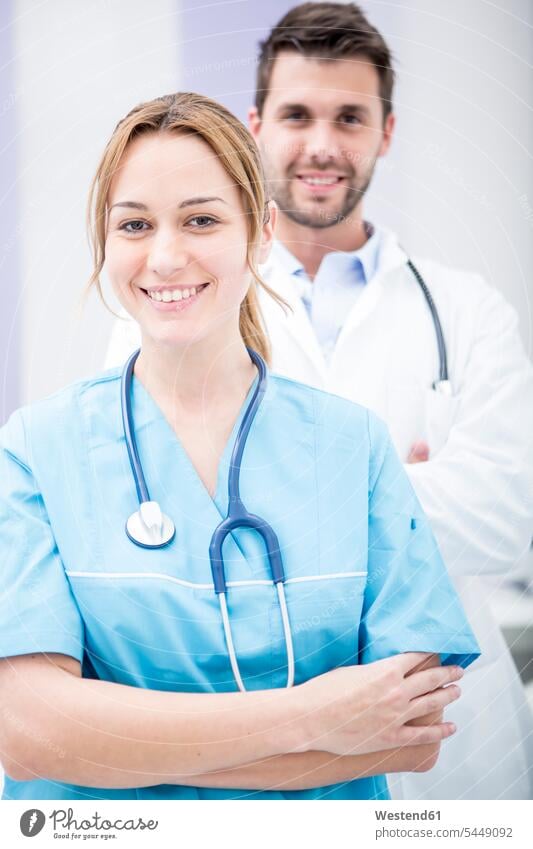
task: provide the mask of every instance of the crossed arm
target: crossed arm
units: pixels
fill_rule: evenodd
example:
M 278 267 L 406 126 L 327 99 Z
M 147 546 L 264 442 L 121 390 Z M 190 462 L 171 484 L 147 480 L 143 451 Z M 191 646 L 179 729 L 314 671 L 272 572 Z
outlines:
M 409 771 L 424 772 L 430 770 L 436 763 L 439 753 L 439 746 L 432 745 L 404 746 L 404 747 L 358 755 L 337 756 L 327 752 L 311 751 L 303 753 L 287 754 L 245 764 L 233 769 L 217 771 L 195 776 L 183 783 L 200 787 L 245 789 L 296 790 L 315 788 L 382 774 Z M 443 711 L 436 711 L 418 719 L 411 720 L 411 725 L 425 725 L 441 722 Z M 433 655 L 412 670 L 428 669 L 440 663 L 438 656 Z
M 48 779 L 100 787 L 137 787 L 168 783 L 215 788 L 299 790 L 329 785 L 362 777 L 397 771 L 425 771 L 435 764 L 439 749 L 438 743 L 411 745 L 358 755 L 334 755 L 324 751 L 294 751 L 298 716 L 284 708 L 287 700 L 280 697 L 280 691 L 262 691 L 255 693 L 206 694 L 201 697 L 138 689 L 103 681 L 81 680 L 80 663 L 64 655 L 31 655 L 0 661 L 0 692 L 3 704 L 0 732 L 0 754 L 8 774 L 16 780 Z M 405 724 L 430 725 L 441 721 L 440 710 Z M 439 665 L 438 657 L 430 656 L 418 668 Z M 17 697 L 6 698 L 6 693 L 17 691 Z M 212 746 L 204 746 L 206 736 L 211 738 Z M 219 720 L 225 710 L 229 722 Z M 18 739 L 16 746 L 9 741 Z
M 304 753 L 286 754 L 243 765 L 237 768 L 196 775 L 180 783 L 199 787 L 214 788 L 228 788 L 248 790 L 300 790 L 326 786 L 349 781 L 354 779 L 396 772 L 413 771 L 422 772 L 431 769 L 435 764 L 438 756 L 433 747 L 427 746 L 407 747 L 360 755 L 335 756 L 325 752 L 311 751 Z

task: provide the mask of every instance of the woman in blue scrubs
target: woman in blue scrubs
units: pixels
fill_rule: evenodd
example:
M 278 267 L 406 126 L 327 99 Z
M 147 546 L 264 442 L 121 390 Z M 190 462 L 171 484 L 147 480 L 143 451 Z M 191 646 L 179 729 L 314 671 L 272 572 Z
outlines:
M 268 361 L 269 350 L 257 304 L 258 264 L 265 261 L 273 236 L 275 207 L 267 202 L 257 148 L 242 125 L 221 106 L 199 95 L 177 94 L 141 104 L 119 123 L 103 154 L 90 195 L 95 268 L 91 284 L 105 271 L 120 302 L 142 327 L 142 345 L 128 390 L 136 445 L 150 493 L 175 524 L 175 537 L 163 548 L 140 547 L 126 534 L 125 523 L 138 506 L 124 435 L 121 402 L 121 370 L 108 371 L 16 412 L 0 432 L 1 593 L 0 607 L 0 694 L 3 704 L 0 749 L 7 774 L 4 799 L 388 798 L 385 772 L 427 768 L 435 761 L 440 741 L 454 731 L 440 713 L 460 693 L 454 682 L 479 651 L 446 572 L 430 530 L 382 423 L 365 409 L 339 398 L 271 374 L 245 444 L 240 473 L 241 502 L 275 530 L 284 567 L 286 611 L 272 578 L 262 539 L 252 528 L 234 530 L 223 545 L 227 610 L 237 667 L 232 662 L 208 555 L 213 532 L 228 513 L 228 477 L 236 435 L 261 379 L 250 348 Z M 283 627 L 288 616 L 291 649 Z

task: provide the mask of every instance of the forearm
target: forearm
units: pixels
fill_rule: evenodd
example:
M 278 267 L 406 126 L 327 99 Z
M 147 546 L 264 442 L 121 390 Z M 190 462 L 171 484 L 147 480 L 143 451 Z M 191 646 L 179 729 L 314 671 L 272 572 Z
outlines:
M 6 750 L 6 763 L 10 764 L 12 777 L 23 781 L 38 777 L 96 787 L 122 788 L 146 786 L 162 783 L 182 784 L 194 774 L 229 768 L 290 751 L 292 741 L 299 741 L 301 721 L 295 708 L 294 690 L 269 690 L 248 693 L 198 694 L 169 693 L 80 678 L 58 669 L 41 666 L 31 669 L 31 676 L 18 671 L 15 697 L 12 693 L 2 709 L 2 743 L 9 738 L 10 746 L 2 745 Z
M 253 790 L 273 790 L 294 791 L 326 786 L 380 774 L 413 771 L 424 771 L 434 764 L 435 746 L 414 746 L 354 756 L 337 756 L 324 752 L 311 751 L 303 753 L 280 755 L 231 769 L 191 776 L 181 783 L 190 786 L 214 788 Z
M 302 790 L 326 786 L 372 776 L 399 772 L 426 771 L 433 767 L 439 754 L 439 745 L 416 745 L 352 756 L 336 756 L 327 752 L 313 751 L 278 755 L 230 769 L 192 776 L 181 783 L 191 786 L 214 788 L 253 790 Z M 442 710 L 410 721 L 410 725 L 423 725 L 436 724 L 442 721 Z M 436 657 L 426 664 L 420 664 L 426 668 L 437 663 Z

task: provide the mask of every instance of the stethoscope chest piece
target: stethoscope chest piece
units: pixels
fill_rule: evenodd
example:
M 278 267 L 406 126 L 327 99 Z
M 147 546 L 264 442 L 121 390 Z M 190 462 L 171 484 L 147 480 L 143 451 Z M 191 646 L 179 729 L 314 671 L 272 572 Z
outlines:
M 128 519 L 126 525 L 126 534 L 131 541 L 141 547 L 151 549 L 161 548 L 169 544 L 175 536 L 175 527 L 173 521 L 161 511 L 158 502 L 148 501 L 140 504 L 139 510 L 135 511 Z

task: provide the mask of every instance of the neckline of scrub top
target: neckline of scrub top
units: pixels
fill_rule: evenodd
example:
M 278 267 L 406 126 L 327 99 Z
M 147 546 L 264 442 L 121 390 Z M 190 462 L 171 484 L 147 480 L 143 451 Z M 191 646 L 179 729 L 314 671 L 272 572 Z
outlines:
M 141 415 L 139 419 L 145 423 L 156 420 L 161 423 L 166 431 L 170 441 L 180 454 L 191 481 L 204 495 L 220 514 L 224 514 L 228 499 L 227 486 L 230 461 L 238 430 L 259 380 L 259 374 L 256 367 L 256 374 L 252 383 L 242 404 L 237 417 L 219 460 L 217 470 L 215 491 L 213 497 L 200 477 L 189 454 L 156 401 L 133 372 L 132 379 L 132 399 L 134 428 L 136 419 L 136 408 L 141 407 L 152 411 L 152 415 L 147 417 Z M 260 414 L 271 384 L 270 376 L 267 372 L 267 391 L 255 416 L 248 434 L 248 440 Z M 221 491 L 222 481 L 225 485 Z

